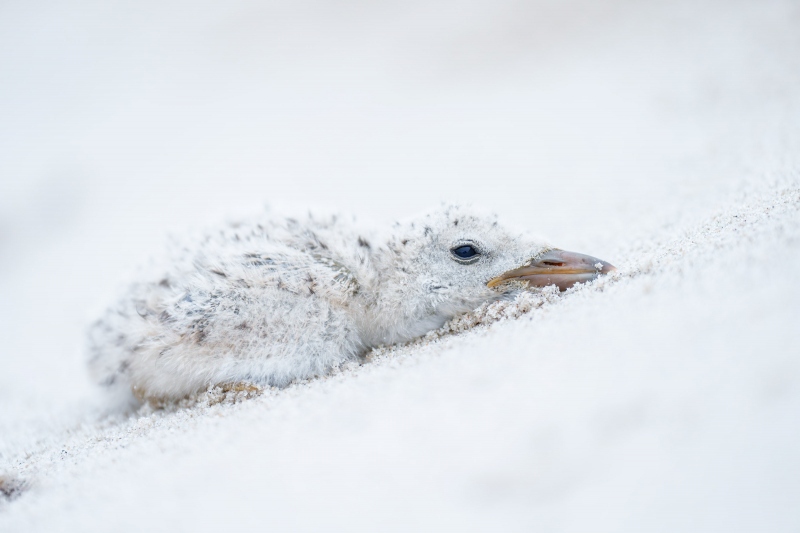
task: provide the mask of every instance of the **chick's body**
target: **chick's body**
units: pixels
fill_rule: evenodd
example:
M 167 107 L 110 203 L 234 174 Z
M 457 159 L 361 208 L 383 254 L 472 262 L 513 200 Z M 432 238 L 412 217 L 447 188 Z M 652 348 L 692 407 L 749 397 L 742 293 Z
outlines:
M 251 381 L 280 386 L 298 378 L 322 374 L 332 366 L 361 353 L 365 347 L 357 326 L 363 300 L 356 298 L 363 284 L 376 283 L 368 236 L 356 235 L 356 243 L 344 243 L 344 236 L 354 236 L 354 228 L 335 218 L 299 220 L 267 218 L 229 226 L 188 243 L 174 245 L 166 260 L 152 269 L 155 273 L 147 280 L 133 284 L 123 298 L 93 325 L 90 334 L 90 366 L 95 377 L 105 385 L 131 386 L 141 396 L 180 397 L 212 384 L 233 381 Z

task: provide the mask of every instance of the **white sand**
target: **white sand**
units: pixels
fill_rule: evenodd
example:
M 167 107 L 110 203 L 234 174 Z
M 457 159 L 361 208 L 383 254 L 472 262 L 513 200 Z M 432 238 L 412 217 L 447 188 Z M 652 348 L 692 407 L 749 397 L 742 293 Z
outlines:
M 76 1 L 56 5 L 6 4 L 0 22 L 0 69 L 10 81 L 1 85 L 0 174 L 0 234 L 0 531 L 631 531 L 797 531 L 800 527 L 800 138 L 800 10 L 790 1 L 450 3 L 382 7 L 305 1 L 260 7 L 243 1 L 216 6 L 131 2 L 105 6 Z M 366 364 L 345 366 L 332 376 L 254 395 L 213 391 L 183 405 L 124 414 L 107 405 L 86 380 L 80 348 L 84 325 L 169 231 L 256 206 L 261 199 L 280 206 L 325 205 L 384 222 L 447 198 L 486 204 L 567 249 L 590 253 L 618 265 L 619 273 L 560 295 L 549 290 L 478 310 L 409 345 L 377 349 Z

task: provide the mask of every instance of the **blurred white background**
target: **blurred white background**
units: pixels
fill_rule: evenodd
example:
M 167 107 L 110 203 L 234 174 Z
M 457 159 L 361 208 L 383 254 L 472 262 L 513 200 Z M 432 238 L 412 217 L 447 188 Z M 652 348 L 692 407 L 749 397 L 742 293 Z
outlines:
M 489 207 L 563 247 L 611 258 L 621 243 L 637 240 L 735 183 L 790 168 L 786 144 L 796 141 L 800 75 L 798 2 L 783 0 L 638 2 L 569 0 L 374 3 L 338 0 L 195 2 L 75 1 L 6 1 L 0 4 L 0 277 L 0 400 L 49 401 L 52 394 L 78 395 L 83 388 L 82 333 L 96 306 L 107 301 L 128 270 L 160 248 L 166 233 L 209 223 L 218 217 L 248 213 L 263 205 L 302 210 L 318 207 L 352 213 L 383 223 L 445 201 L 471 202 Z
M 681 0 L 663 1 L 517 0 L 365 2 L 356 0 L 194 1 L 4 0 L 0 7 L 0 412 L 10 420 L 82 398 L 89 391 L 81 350 L 85 325 L 138 263 L 160 249 L 168 232 L 205 225 L 225 216 L 247 214 L 266 204 L 283 209 L 335 209 L 383 224 L 447 200 L 485 205 L 561 246 L 612 260 L 665 225 L 707 216 L 729 193 L 797 171 L 800 152 L 800 5 L 796 0 Z
M 75 1 L 4 1 L 0 6 L 0 246 L 2 358 L 0 397 L 19 394 L 20 378 L 8 360 L 59 377 L 79 366 L 79 331 L 87 306 L 107 296 L 128 268 L 159 247 L 166 232 L 203 224 L 223 215 L 247 213 L 262 206 L 333 209 L 383 221 L 410 215 L 443 200 L 483 204 L 561 245 L 607 257 L 620 241 L 638 238 L 676 214 L 676 208 L 697 202 L 743 175 L 754 154 L 767 159 L 770 140 L 796 125 L 800 62 L 797 2 L 784 0 L 635 2 L 570 0 L 375 3 L 339 0 L 197 2 Z M 25 374 L 24 389 L 37 388 Z M 43 388 L 58 386 L 45 378 Z M 773 167 L 791 163 L 769 160 Z

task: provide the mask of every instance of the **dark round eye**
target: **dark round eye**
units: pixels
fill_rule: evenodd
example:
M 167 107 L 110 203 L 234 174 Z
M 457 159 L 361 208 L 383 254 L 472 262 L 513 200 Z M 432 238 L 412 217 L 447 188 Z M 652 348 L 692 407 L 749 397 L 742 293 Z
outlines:
M 452 249 L 451 252 L 457 259 L 464 260 L 476 260 L 480 254 L 478 250 L 474 246 L 470 245 L 462 245 Z

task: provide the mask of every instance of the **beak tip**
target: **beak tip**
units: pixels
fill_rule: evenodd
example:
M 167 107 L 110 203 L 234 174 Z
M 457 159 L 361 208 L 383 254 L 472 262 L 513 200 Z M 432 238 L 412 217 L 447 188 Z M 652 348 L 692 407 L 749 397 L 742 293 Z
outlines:
M 598 269 L 598 274 L 609 274 L 617 271 L 616 267 L 608 263 L 602 262 L 604 263 L 599 263 L 595 265 Z

